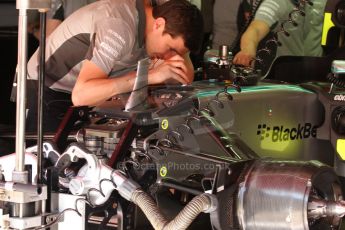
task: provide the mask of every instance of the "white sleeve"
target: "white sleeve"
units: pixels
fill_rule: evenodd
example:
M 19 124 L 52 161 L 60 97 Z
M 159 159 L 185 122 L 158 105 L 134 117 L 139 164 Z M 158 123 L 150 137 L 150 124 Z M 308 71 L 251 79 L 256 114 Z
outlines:
M 275 23 L 285 19 L 287 19 L 288 12 L 292 11 L 291 4 L 286 3 L 287 0 L 264 0 L 262 4 L 261 4 L 256 12 L 254 19 L 254 20 L 258 20 L 263 21 L 270 27 L 274 25 Z

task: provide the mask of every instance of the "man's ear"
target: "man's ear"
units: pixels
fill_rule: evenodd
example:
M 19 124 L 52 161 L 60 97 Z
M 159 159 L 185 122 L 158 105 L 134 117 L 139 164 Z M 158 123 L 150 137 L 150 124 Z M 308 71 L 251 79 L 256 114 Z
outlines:
M 166 22 L 164 18 L 160 17 L 159 17 L 155 19 L 153 24 L 154 28 L 152 29 L 157 30 L 161 30 L 163 32 L 165 28 L 165 22 Z

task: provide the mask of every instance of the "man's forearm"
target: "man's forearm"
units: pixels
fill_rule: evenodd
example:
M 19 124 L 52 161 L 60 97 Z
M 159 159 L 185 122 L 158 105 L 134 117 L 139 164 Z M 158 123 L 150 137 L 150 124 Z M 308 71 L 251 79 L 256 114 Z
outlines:
M 240 43 L 241 51 L 255 55 L 259 41 L 258 36 L 255 30 L 248 28 L 248 29 L 243 35 L 241 39 L 241 45 Z
M 259 42 L 269 33 L 269 27 L 265 22 L 258 20 L 254 20 L 243 35 L 241 39 L 241 50 L 257 53 L 256 52 Z
M 134 71 L 125 75 L 125 76 L 113 78 L 91 79 L 81 84 L 78 88 L 74 88 L 72 94 L 72 100 L 73 104 L 78 106 L 85 105 L 92 106 L 100 104 L 107 100 L 113 96 L 119 94 L 131 91 L 133 87 L 135 79 L 135 73 Z

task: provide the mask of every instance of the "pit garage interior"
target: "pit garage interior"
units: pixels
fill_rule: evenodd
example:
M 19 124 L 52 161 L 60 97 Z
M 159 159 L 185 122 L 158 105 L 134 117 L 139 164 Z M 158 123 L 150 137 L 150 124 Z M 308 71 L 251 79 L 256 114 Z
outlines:
M 225 44 L 218 49 L 207 50 L 207 43 L 199 56 L 192 57 L 195 67 L 195 81 L 189 85 L 165 85 L 147 86 L 147 72 L 150 60 L 144 58 L 138 62 L 137 75 L 138 80 L 131 92 L 113 98 L 96 107 L 74 106 L 69 108 L 56 132 L 25 132 L 25 123 L 21 118 L 25 117 L 25 95 L 18 94 L 23 107 L 10 100 L 16 69 L 24 68 L 19 63 L 23 35 L 19 32 L 18 27 L 28 15 L 18 15 L 18 7 L 24 12 L 32 11 L 31 4 L 40 9 L 50 5 L 50 1 L 39 0 L 15 1 L 0 0 L 0 104 L 2 108 L 0 118 L 0 229 L 181 229 L 254 230 L 327 230 L 344 229 L 345 201 L 345 52 L 344 46 L 345 0 L 328 0 L 325 7 L 322 43 L 325 55 L 321 57 L 297 56 L 282 56 L 274 59 L 269 56 L 261 56 L 264 60 L 271 59 L 272 65 L 247 67 L 232 64 L 233 54 L 229 44 Z M 28 33 L 25 47 L 29 58 L 40 44 L 32 34 Z M 299 0 L 296 4 L 298 11 L 307 4 L 312 5 L 312 0 Z M 273 33 L 257 48 L 265 51 Z M 203 6 L 201 0 L 201 12 L 208 12 Z M 17 78 L 27 78 L 17 74 Z M 138 100 L 143 105 L 137 106 Z

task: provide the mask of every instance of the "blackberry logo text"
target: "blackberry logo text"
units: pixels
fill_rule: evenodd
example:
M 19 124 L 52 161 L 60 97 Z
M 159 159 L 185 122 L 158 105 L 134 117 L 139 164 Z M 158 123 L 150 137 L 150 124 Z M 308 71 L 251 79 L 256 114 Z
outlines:
M 317 127 L 312 125 L 311 123 L 306 123 L 304 124 L 300 124 L 299 123 L 297 127 L 284 127 L 283 125 L 277 126 L 273 126 L 271 127 L 265 124 L 259 124 L 258 126 L 257 135 L 260 135 L 261 140 L 263 140 L 267 138 L 271 138 L 272 142 L 280 142 L 294 140 L 299 140 L 308 138 L 312 137 L 316 137 L 317 131 Z

